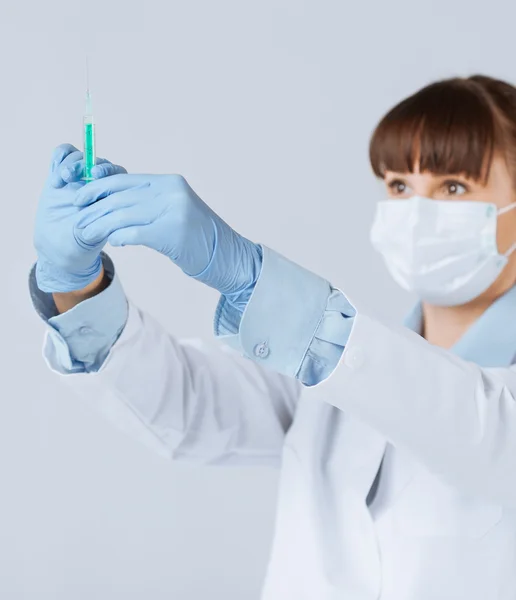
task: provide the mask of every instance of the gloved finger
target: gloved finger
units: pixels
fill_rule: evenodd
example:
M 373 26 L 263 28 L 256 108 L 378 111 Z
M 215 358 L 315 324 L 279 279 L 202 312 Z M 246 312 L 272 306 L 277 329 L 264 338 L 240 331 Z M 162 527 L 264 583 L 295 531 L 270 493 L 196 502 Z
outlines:
M 138 245 L 145 245 L 143 242 L 143 238 L 147 226 L 129 226 L 117 229 L 107 238 L 107 242 L 112 246 L 117 247 L 115 246 Z
M 72 164 L 62 165 L 59 173 L 63 181 L 67 184 L 78 181 L 83 177 L 84 167 L 84 159 L 82 158 Z
M 74 151 L 66 155 L 66 156 L 53 171 L 50 182 L 54 188 L 61 188 L 67 183 L 63 179 L 61 174 L 64 170 L 68 169 L 79 161 L 83 158 L 83 153 L 75 149 Z
M 86 206 L 95 202 L 112 194 L 137 187 L 148 187 L 150 184 L 144 175 L 132 175 L 124 173 L 106 177 L 90 182 L 80 190 L 76 196 L 74 203 L 75 206 Z
M 149 203 L 142 202 L 142 192 L 137 188 L 130 188 L 130 189 L 114 193 L 103 199 L 102 202 L 97 202 L 83 208 L 77 215 L 77 219 L 75 225 L 78 229 L 83 229 L 95 221 L 113 212 L 129 209 L 132 205 L 142 205 L 142 214 L 156 211 L 156 207 Z
M 85 163 L 83 159 L 82 159 L 70 165 L 66 166 L 62 166 L 60 173 L 62 178 L 66 183 L 70 183 L 81 180 L 84 174 L 84 167 Z M 112 163 L 106 159 L 100 157 L 96 159 L 96 166 L 92 170 L 92 174 L 96 179 L 111 174 L 116 174 L 116 172 L 126 172 L 123 167 L 119 167 L 122 171 L 113 170 L 110 173 L 110 169 L 105 170 L 105 175 L 101 170 L 98 175 L 94 172 L 97 167 L 111 165 Z
M 99 179 L 110 176 L 120 174 L 127 174 L 127 170 L 123 167 L 119 165 L 114 164 L 108 161 L 101 164 L 99 160 L 96 165 L 92 169 L 91 174 L 94 179 Z
M 53 152 L 51 162 L 51 172 L 54 172 L 63 160 L 70 154 L 79 150 L 76 147 L 68 143 L 64 143 L 56 147 Z
M 76 226 L 75 231 L 76 238 L 83 240 L 87 245 L 95 245 L 105 240 L 117 230 L 129 227 L 144 227 L 154 220 L 146 214 L 141 205 L 134 205 L 129 207 L 118 210 L 112 211 L 103 215 L 83 228 Z

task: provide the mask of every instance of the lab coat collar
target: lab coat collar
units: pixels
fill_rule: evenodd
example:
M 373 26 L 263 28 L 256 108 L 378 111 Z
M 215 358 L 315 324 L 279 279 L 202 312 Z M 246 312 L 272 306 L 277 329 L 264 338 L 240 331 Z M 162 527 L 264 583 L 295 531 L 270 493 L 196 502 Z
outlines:
M 515 285 L 502 296 L 495 301 L 483 314 L 464 334 L 450 350 L 457 355 L 464 359 L 475 363 L 483 367 L 507 367 L 516 361 L 516 286 Z M 421 334 L 422 328 L 422 306 L 419 302 L 404 319 L 405 326 Z

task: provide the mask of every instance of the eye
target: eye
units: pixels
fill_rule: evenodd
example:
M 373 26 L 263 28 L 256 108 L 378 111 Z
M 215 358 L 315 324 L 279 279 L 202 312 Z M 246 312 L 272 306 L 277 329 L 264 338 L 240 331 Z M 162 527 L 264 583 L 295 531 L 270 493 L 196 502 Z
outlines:
M 391 195 L 394 197 L 401 196 L 407 193 L 408 188 L 407 184 L 403 181 L 399 179 L 393 179 L 392 181 L 388 182 L 387 186 Z
M 459 196 L 464 194 L 468 191 L 467 186 L 460 182 L 455 180 L 445 181 L 443 185 L 443 188 L 447 195 L 452 196 Z

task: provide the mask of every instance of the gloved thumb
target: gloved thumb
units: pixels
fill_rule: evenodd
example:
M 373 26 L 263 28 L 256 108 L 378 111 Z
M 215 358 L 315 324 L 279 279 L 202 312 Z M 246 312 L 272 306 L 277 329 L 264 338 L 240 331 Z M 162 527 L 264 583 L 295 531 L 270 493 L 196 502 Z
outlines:
M 110 245 L 116 247 L 120 247 L 128 245 L 137 245 L 141 244 L 140 237 L 139 227 L 134 226 L 130 226 L 118 230 L 114 232 L 109 236 L 107 240 Z

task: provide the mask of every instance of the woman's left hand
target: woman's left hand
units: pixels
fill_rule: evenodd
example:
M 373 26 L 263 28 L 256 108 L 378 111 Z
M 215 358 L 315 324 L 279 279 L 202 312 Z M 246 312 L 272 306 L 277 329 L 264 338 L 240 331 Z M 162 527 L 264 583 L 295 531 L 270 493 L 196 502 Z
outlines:
M 200 199 L 181 175 L 143 175 L 119 174 L 89 183 L 78 191 L 75 202 L 76 206 L 82 207 L 75 224 L 75 234 L 78 241 L 88 247 L 106 238 L 112 246 L 143 245 L 156 250 L 168 257 L 187 274 L 218 290 L 223 295 L 238 294 L 256 282 L 261 266 L 261 252 L 258 246 L 237 233 L 218 216 Z

